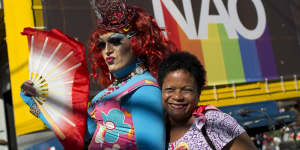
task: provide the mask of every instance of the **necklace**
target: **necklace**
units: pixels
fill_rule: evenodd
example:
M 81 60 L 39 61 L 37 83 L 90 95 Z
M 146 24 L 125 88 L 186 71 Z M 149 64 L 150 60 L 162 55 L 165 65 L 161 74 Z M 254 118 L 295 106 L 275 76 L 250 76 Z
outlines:
M 116 78 L 113 82 L 108 88 L 107 86 L 107 89 L 102 96 L 99 97 L 96 101 L 91 103 L 91 106 L 94 111 L 95 104 L 96 105 L 99 101 L 100 103 L 104 102 L 101 100 L 106 96 L 110 94 L 114 91 L 118 89 L 119 89 L 119 84 L 125 85 L 128 80 L 134 76 L 139 74 L 143 74 L 143 73 L 148 70 L 147 69 L 143 63 L 138 63 L 137 65 L 136 63 L 136 68 L 131 72 L 125 76 L 120 78 Z M 93 113 L 93 111 L 91 114 L 92 117 Z
M 147 72 L 147 69 L 144 65 L 143 63 L 138 63 L 140 64 L 137 64 L 136 68 L 131 72 L 125 76 L 120 78 L 117 78 L 113 81 L 112 86 L 117 86 L 121 83 L 128 80 L 129 79 L 134 76 L 138 74 L 143 74 L 146 70 Z

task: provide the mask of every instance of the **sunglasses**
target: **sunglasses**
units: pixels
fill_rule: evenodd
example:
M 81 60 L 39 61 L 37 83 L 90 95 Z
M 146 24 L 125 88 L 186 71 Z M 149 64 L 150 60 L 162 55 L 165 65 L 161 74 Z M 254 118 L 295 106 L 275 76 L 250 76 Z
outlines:
M 122 40 L 126 37 L 125 36 L 129 39 L 135 35 L 137 33 L 133 32 L 135 33 L 131 33 L 124 35 L 126 34 L 115 34 L 109 37 L 106 41 L 102 39 L 99 40 L 97 46 L 96 44 L 96 48 L 102 50 L 106 48 L 106 44 L 108 43 L 114 46 L 120 46 L 122 44 Z

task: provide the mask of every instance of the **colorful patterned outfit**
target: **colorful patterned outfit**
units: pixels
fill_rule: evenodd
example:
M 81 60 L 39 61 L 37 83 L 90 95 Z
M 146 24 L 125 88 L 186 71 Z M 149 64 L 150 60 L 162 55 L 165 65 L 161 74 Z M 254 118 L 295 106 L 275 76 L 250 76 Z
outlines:
M 94 150 L 116 150 L 120 149 L 127 150 L 132 150 L 136 149 L 145 150 L 165 150 L 165 136 L 164 113 L 161 101 L 161 91 L 157 85 L 156 81 L 148 71 L 141 74 L 137 74 L 115 86 L 112 85 L 98 93 L 93 99 L 88 109 L 87 124 L 87 131 L 85 139 L 90 141 L 89 149 Z M 125 68 L 121 73 L 113 75 L 116 77 L 126 75 L 136 68 L 138 61 Z M 26 103 L 31 107 L 34 103 L 31 97 L 25 95 L 21 91 L 21 96 Z M 51 129 L 51 126 L 42 113 L 37 116 Z
M 142 74 L 135 75 L 126 81 L 124 81 L 115 86 L 111 85 L 109 87 L 102 91 L 93 98 L 88 110 L 89 115 L 88 118 L 88 134 L 93 136 L 88 149 L 124 149 L 128 150 L 135 149 L 156 149 L 154 150 L 164 149 L 165 145 L 165 133 L 163 109 L 161 103 L 161 93 L 155 80 L 148 71 L 147 71 Z M 136 62 L 125 69 L 122 74 L 128 74 L 133 68 L 135 70 Z M 113 75 L 118 76 L 120 75 Z
M 179 139 L 175 142 L 169 143 L 169 150 L 212 150 L 202 133 L 201 130 L 205 123 L 206 128 L 206 132 L 209 138 L 214 146 L 217 150 L 221 150 L 225 145 L 231 141 L 236 137 L 245 132 L 245 130 L 238 124 L 236 120 L 229 115 L 218 110 L 214 107 L 209 105 L 207 106 L 200 106 L 197 111 L 194 112 L 193 115 L 196 115 L 196 119 L 188 131 Z M 206 111 L 205 115 L 201 112 Z

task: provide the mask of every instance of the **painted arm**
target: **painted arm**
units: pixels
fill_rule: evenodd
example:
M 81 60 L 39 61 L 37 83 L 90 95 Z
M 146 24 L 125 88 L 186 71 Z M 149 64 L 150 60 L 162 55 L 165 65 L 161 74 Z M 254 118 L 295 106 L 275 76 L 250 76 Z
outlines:
M 128 108 L 131 113 L 135 130 L 135 135 L 137 143 L 138 150 L 165 150 L 165 132 L 164 117 L 164 113 L 163 108 L 161 102 L 161 92 L 159 88 L 154 86 L 142 86 L 133 93 L 134 94 L 129 95 L 128 104 Z
M 25 94 L 21 91 L 20 95 L 23 100 L 30 108 L 34 105 L 35 105 L 35 103 L 31 97 L 29 96 L 23 95 Z M 41 111 L 40 113 L 37 117 L 43 122 L 45 122 L 43 123 L 47 125 L 46 126 L 52 130 L 52 128 L 49 123 L 46 119 L 42 113 Z
M 85 137 L 85 141 L 88 142 L 91 140 L 94 133 L 96 129 L 96 124 L 92 118 L 91 118 L 89 114 L 87 114 L 87 125 Z

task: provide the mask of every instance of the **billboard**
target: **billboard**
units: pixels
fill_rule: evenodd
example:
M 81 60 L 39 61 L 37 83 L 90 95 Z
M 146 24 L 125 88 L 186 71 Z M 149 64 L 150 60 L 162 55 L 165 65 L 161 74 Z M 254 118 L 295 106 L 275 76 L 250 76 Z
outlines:
M 169 31 L 168 35 L 181 49 L 185 49 L 194 53 L 201 59 L 207 71 L 208 85 L 217 84 L 226 84 L 257 81 L 261 81 L 266 78 L 270 80 L 277 79 L 282 75 L 291 77 L 300 73 L 300 69 L 296 67 L 300 60 L 297 58 L 300 56 L 299 45 L 299 38 L 297 35 L 297 29 L 293 15 L 291 11 L 291 1 L 280 2 L 272 0 L 246 0 L 241 1 L 233 0 L 214 0 L 190 1 L 186 1 L 182 4 L 184 9 L 181 12 L 172 1 L 162 0 L 162 1 L 154 3 L 157 10 L 154 12 L 160 12 L 155 18 L 162 18 L 160 22 L 163 27 L 164 24 Z M 194 13 L 199 13 L 198 24 L 195 19 Z
M 136 4 L 142 7 L 149 13 L 155 17 L 159 26 L 167 30 L 166 35 L 170 39 L 175 42 L 178 48 L 193 53 L 201 60 L 205 67 L 207 72 L 208 85 L 217 85 L 258 81 L 279 79 L 281 75 L 288 79 L 300 74 L 300 70 L 295 65 L 300 63 L 299 38 L 300 23 L 296 19 L 300 12 L 296 9 L 295 0 L 287 0 L 283 2 L 279 2 L 275 0 L 187 0 L 149 0 L 145 1 L 131 0 L 127 0 L 131 4 Z M 66 1 L 59 3 L 49 0 L 44 2 L 44 14 L 47 28 L 59 28 L 66 32 L 79 38 L 83 43 L 87 44 L 89 34 L 95 26 L 95 18 L 88 2 L 70 1 Z

